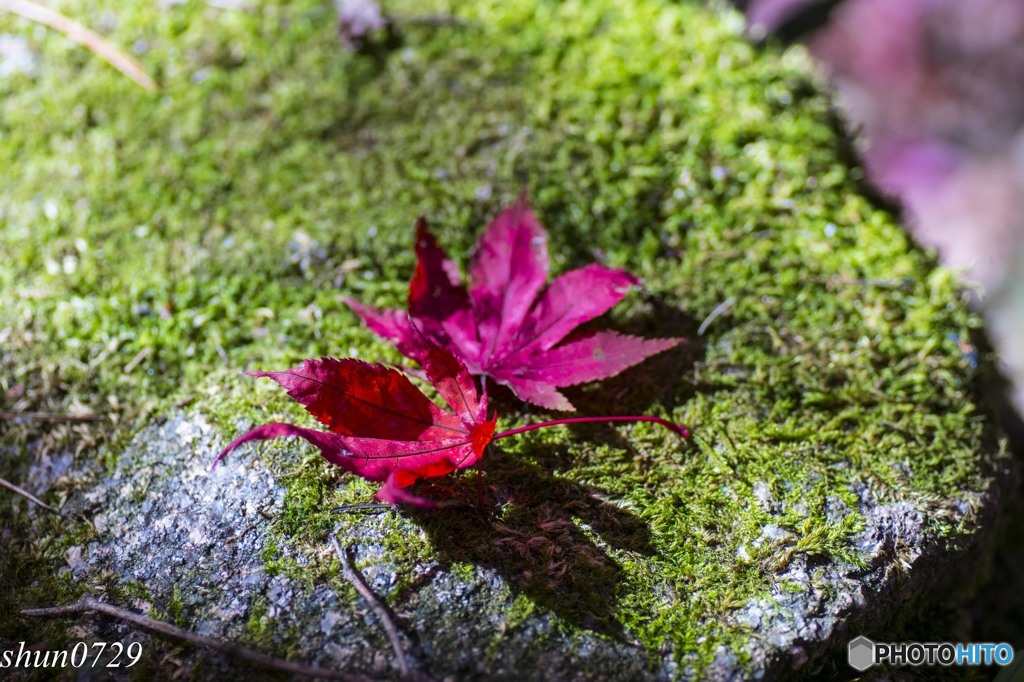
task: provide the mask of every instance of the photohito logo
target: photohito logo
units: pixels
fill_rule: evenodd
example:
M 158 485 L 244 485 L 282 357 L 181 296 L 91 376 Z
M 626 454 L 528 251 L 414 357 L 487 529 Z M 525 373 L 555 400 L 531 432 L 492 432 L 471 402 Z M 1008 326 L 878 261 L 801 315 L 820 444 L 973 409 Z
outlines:
M 860 672 L 864 671 L 875 663 L 875 659 L 874 642 L 863 636 L 860 636 L 849 642 L 848 653 L 848 661 L 851 667 Z
M 944 666 L 959 665 L 992 665 L 1007 666 L 1013 661 L 1014 655 L 1013 647 L 1006 643 L 926 643 L 912 642 L 890 643 L 876 643 L 862 635 L 848 642 L 848 664 L 857 671 L 862 672 L 876 664 L 899 666 L 940 665 Z

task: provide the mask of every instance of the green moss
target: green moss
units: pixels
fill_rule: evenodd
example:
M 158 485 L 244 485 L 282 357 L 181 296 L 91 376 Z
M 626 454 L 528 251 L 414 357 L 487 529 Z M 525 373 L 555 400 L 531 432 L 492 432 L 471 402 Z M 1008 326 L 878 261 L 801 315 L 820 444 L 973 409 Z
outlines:
M 0 399 L 9 408 L 57 411 L 83 407 L 111 417 L 98 425 L 40 431 L 38 424 L 0 424 L 13 453 L 2 473 L 19 479 L 40 446 L 108 453 L 111 469 L 126 437 L 175 404 L 190 401 L 228 437 L 256 422 L 309 419 L 274 387 L 242 376 L 245 368 L 277 368 L 320 354 L 400 361 L 394 350 L 365 330 L 339 300 L 342 295 L 381 305 L 400 305 L 413 264 L 410 227 L 417 214 L 428 215 L 451 254 L 463 262 L 487 219 L 526 187 L 550 235 L 555 272 L 599 259 L 641 275 L 646 286 L 616 310 L 610 325 L 649 336 L 684 335 L 690 343 L 601 386 L 576 389 L 572 398 L 585 414 L 651 412 L 689 423 L 697 435 L 688 445 L 652 425 L 534 432 L 491 449 L 486 474 L 488 499 L 504 503 L 490 527 L 466 515 L 421 518 L 389 513 L 373 517 L 404 586 L 414 586 L 410 567 L 440 561 L 462 575 L 470 565 L 497 569 L 516 589 L 514 613 L 551 610 L 565 628 L 613 633 L 615 623 L 655 654 L 665 644 L 709 662 L 717 645 L 741 641 L 748 633 L 722 624 L 729 611 L 767 592 L 772 576 L 797 554 L 858 562 L 848 540 L 861 526 L 854 487 L 868 485 L 883 502 L 963 498 L 981 488 L 997 456 L 991 419 L 979 406 L 972 359 L 961 350 L 980 321 L 967 311 L 955 278 L 913 247 L 890 215 L 866 198 L 803 52 L 759 53 L 739 36 L 739 16 L 723 8 L 664 0 L 561 2 L 472 0 L 456 7 L 465 27 L 406 27 L 400 49 L 355 56 L 338 49 L 333 19 L 319 0 L 264 4 L 259 11 L 222 11 L 203 3 L 104 2 L 64 2 L 61 8 L 131 47 L 163 84 L 160 94 L 146 93 L 89 54 L 21 20 L 0 16 L 0 31 L 27 36 L 41 55 L 39 74 L 0 79 L 0 249 L 9 256 L 0 267 Z M 309 568 L 281 555 L 283 545 L 310 554 L 353 521 L 330 510 L 369 499 L 375 486 L 351 480 L 304 449 L 287 442 L 261 448 L 289 489 L 264 553 L 268 571 L 309 579 Z M 31 550 L 26 540 L 22 559 L 3 558 L 4 583 L 18 589 L 63 565 L 60 552 Z M 18 538 L 58 534 L 57 528 L 32 528 L 5 507 L 0 516 Z M 434 492 L 475 497 L 475 473 L 448 478 Z M 394 1 L 387 10 L 399 15 L 445 10 L 445 3 Z M 506 425 L 542 417 L 511 401 L 497 400 Z M 930 533 L 954 540 L 962 520 L 935 514 Z M 769 523 L 793 537 L 780 545 L 758 542 Z M 697 325 L 727 298 L 735 302 L 698 337 Z M 39 590 L 56 598 L 80 588 L 58 580 Z M 586 581 L 608 588 L 595 602 Z M 272 625 L 259 616 L 252 637 Z M 4 621 L 0 635 L 22 626 Z
M 264 569 L 270 577 L 281 573 L 281 561 L 276 536 L 270 536 L 267 539 L 260 553 L 260 557 L 264 563 Z
M 167 615 L 170 621 L 180 626 L 184 625 L 183 613 L 185 608 L 184 602 L 178 585 L 174 585 L 172 593 L 166 607 Z
M 264 598 L 259 598 L 251 605 L 249 617 L 245 627 L 247 636 L 254 646 L 267 645 L 274 641 L 274 631 L 272 620 L 269 616 L 269 606 Z
M 510 629 L 514 628 L 524 622 L 536 613 L 536 606 L 534 601 L 524 596 L 519 596 L 512 602 L 511 607 L 507 610 L 505 624 L 506 628 Z
M 476 576 L 476 573 L 472 564 L 457 562 L 450 565 L 450 570 L 461 579 L 467 582 L 474 580 Z

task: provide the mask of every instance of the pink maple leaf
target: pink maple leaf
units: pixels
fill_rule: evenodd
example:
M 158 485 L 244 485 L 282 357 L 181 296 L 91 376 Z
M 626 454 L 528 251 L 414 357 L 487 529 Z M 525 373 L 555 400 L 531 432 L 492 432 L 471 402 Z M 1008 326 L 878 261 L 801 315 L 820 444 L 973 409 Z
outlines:
M 565 273 L 548 284 L 547 234 L 523 198 L 492 221 L 478 243 L 470 263 L 468 287 L 461 283 L 457 267 L 437 243 L 422 217 L 416 223 L 417 268 L 409 287 L 408 311 L 376 309 L 346 298 L 346 302 L 374 332 L 394 342 L 402 354 L 419 361 L 420 335 L 455 352 L 473 374 L 489 377 L 509 387 L 520 399 L 550 409 L 571 410 L 575 409 L 558 388 L 609 378 L 650 356 L 680 344 L 684 338 L 647 339 L 611 332 L 572 333 L 580 325 L 612 309 L 638 281 L 625 271 L 594 264 Z

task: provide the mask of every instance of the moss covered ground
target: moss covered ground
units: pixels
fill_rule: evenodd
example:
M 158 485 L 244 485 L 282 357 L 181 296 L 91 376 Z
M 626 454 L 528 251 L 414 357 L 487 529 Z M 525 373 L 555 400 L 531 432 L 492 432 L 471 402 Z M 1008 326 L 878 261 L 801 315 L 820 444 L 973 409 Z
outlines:
M 690 424 L 696 435 L 689 445 L 650 425 L 547 430 L 493 445 L 484 475 L 496 516 L 484 530 L 476 516 L 436 516 L 422 520 L 423 533 L 384 533 L 396 559 L 413 563 L 440 556 L 457 570 L 498 566 L 521 591 L 520 610 L 551 609 L 566 628 L 629 633 L 654 654 L 666 647 L 710 660 L 719 645 L 745 635 L 722 617 L 765 592 L 772 576 L 796 555 L 860 561 L 849 540 L 860 527 L 855 489 L 870 487 L 882 500 L 934 504 L 930 530 L 940 543 L 957 530 L 940 503 L 981 487 L 997 451 L 991 420 L 979 405 L 969 339 L 979 320 L 967 311 L 956 278 L 913 247 L 889 211 L 866 192 L 830 105 L 803 51 L 761 52 L 743 40 L 740 15 L 719 5 L 661 0 L 390 1 L 385 9 L 401 19 L 398 34 L 357 55 L 341 50 L 328 2 L 250 2 L 247 9 L 221 10 L 204 2 L 104 1 L 55 3 L 131 50 L 163 86 L 147 93 L 90 54 L 36 25 L 0 15 L 0 31 L 26 37 L 39 55 L 38 72 L 0 77 L 0 406 L 6 410 L 89 411 L 103 420 L 84 424 L 0 423 L 5 458 L 0 475 L 17 478 L 41 452 L 68 451 L 115 466 L 120 447 L 133 432 L 178 405 L 207 414 L 229 439 L 246 425 L 278 418 L 309 421 L 281 392 L 241 375 L 246 368 L 281 368 L 321 354 L 401 362 L 396 352 L 361 326 L 339 298 L 398 307 L 413 267 L 411 223 L 422 213 L 461 263 L 486 222 L 525 187 L 549 231 L 555 273 L 597 260 L 628 269 L 646 281 L 606 323 L 649 336 L 686 335 L 691 342 L 602 385 L 576 389 L 570 397 L 584 413 L 653 413 Z M 306 449 L 287 442 L 240 454 L 274 461 L 290 492 L 275 532 L 294 547 L 322 547 L 337 505 L 367 501 L 375 487 L 331 471 Z M 38 577 L 61 563 L 58 523 L 28 513 L 25 501 L 4 501 L 0 516 L 25 542 L 1 560 L 8 610 L 19 600 L 45 598 Z M 498 395 L 504 428 L 544 417 Z M 794 539 L 781 545 L 762 539 L 765 524 L 776 524 Z M 55 505 L 80 485 L 70 480 L 43 493 Z M 439 483 L 475 493 L 474 472 Z M 415 18 L 453 12 L 460 23 L 433 25 Z M 698 336 L 699 323 L 730 298 L 734 302 Z M 402 518 L 383 516 L 384 528 L 406 528 Z

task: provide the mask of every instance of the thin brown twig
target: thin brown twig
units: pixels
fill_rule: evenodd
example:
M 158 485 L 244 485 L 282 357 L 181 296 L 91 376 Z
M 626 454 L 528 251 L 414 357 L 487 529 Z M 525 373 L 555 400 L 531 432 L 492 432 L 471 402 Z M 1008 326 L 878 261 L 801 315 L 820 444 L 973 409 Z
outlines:
M 730 297 L 714 308 L 711 312 L 705 319 L 700 326 L 697 333 L 701 337 L 705 331 L 715 319 L 727 311 L 736 301 L 736 297 Z
M 71 605 L 42 608 L 24 609 L 20 611 L 20 615 L 26 617 L 39 617 L 58 616 L 95 611 L 136 625 L 157 634 L 213 649 L 218 652 L 244 660 L 256 665 L 295 675 L 319 678 L 341 680 L 349 682 L 376 682 L 374 678 L 308 666 L 279 659 L 234 643 L 226 642 L 194 633 L 155 619 L 86 596 Z
M 142 362 L 149 357 L 152 352 L 152 346 L 147 346 L 140 351 L 124 366 L 123 371 L 126 374 L 130 373 Z
M 0 485 L 28 499 L 38 505 L 51 512 L 59 514 L 58 510 L 42 501 L 27 491 L 12 483 L 0 477 Z
M 361 504 L 355 504 L 336 507 L 331 510 L 332 513 L 347 513 L 353 511 L 364 511 L 377 512 L 394 511 L 394 505 L 383 503 L 363 503 Z
M 90 29 L 58 12 L 28 0 L 0 0 L 0 10 L 5 10 L 49 27 L 61 33 L 73 41 L 85 47 L 107 62 L 126 76 L 148 90 L 157 90 L 157 84 L 140 63 L 111 43 Z
M 389 608 L 373 591 L 367 584 L 355 566 L 353 557 L 349 550 L 343 550 L 336 536 L 331 534 L 331 544 L 338 555 L 342 568 L 343 576 L 369 604 L 381 621 L 394 650 L 400 671 L 405 678 L 411 677 L 411 672 L 399 634 L 398 630 Z
M 72 423 L 98 421 L 104 418 L 98 415 L 84 414 L 80 415 L 44 412 L 12 411 L 4 411 L 0 410 L 0 421 L 13 420 L 39 421 Z

